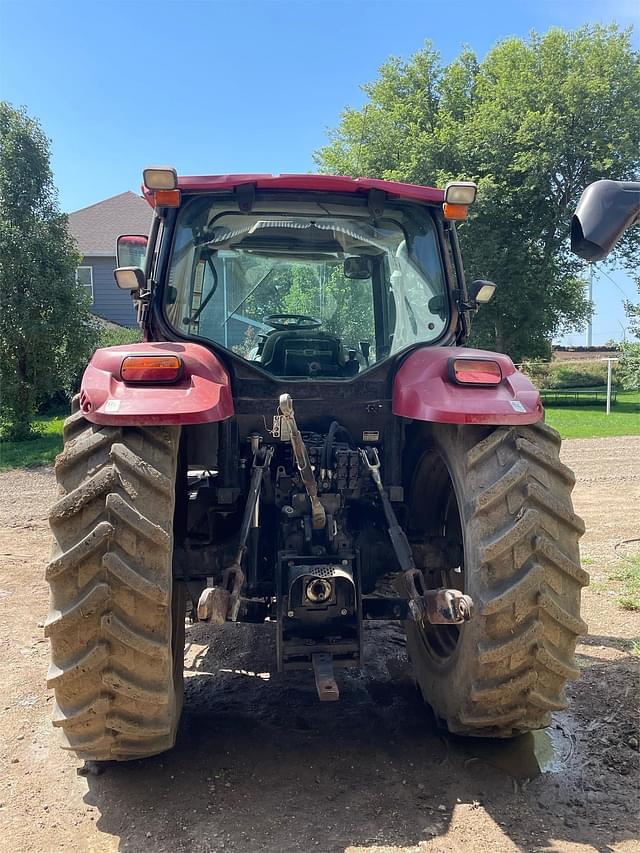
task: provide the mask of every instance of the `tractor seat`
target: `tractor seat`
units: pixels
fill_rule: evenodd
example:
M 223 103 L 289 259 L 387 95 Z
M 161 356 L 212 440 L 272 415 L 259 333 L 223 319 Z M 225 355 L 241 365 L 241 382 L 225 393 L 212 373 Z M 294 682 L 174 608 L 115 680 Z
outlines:
M 264 369 L 275 375 L 281 376 L 320 377 L 338 377 L 354 375 L 359 371 L 358 363 L 345 360 L 339 338 L 326 332 L 303 330 L 278 330 L 268 335 L 264 342 L 260 356 L 261 364 Z

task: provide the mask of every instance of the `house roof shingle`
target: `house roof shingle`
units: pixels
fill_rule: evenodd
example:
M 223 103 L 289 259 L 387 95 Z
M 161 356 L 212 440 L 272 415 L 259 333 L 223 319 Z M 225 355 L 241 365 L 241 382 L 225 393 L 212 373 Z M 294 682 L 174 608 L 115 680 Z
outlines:
M 78 250 L 82 256 L 115 256 L 115 250 L 117 237 L 124 234 L 148 234 L 151 218 L 151 211 L 146 201 L 131 191 L 127 191 L 69 214 L 69 230 L 77 242 Z

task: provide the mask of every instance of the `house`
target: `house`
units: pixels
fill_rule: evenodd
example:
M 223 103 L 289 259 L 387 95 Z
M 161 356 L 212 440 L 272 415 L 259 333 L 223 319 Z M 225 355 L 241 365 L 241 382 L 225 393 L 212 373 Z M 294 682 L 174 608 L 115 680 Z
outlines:
M 136 326 L 136 317 L 130 293 L 117 288 L 113 273 L 116 266 L 116 241 L 118 236 L 126 234 L 148 235 L 152 214 L 151 209 L 145 200 L 131 191 L 127 191 L 71 213 L 68 217 L 70 232 L 75 239 L 82 260 L 75 277 L 91 292 L 93 314 L 117 324 L 125 326 Z

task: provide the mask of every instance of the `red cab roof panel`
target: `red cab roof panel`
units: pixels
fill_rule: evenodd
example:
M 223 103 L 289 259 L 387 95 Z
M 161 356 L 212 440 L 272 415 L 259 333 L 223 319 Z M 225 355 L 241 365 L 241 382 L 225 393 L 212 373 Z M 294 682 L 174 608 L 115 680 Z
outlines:
M 228 191 L 242 184 L 255 184 L 257 189 L 297 190 L 323 192 L 364 193 L 372 189 L 377 189 L 393 196 L 431 203 L 442 203 L 444 199 L 444 190 L 398 182 L 367 178 L 358 178 L 313 174 L 284 174 L 280 175 L 260 174 L 240 174 L 238 175 L 191 176 L 179 176 L 178 181 L 178 188 L 185 193 L 205 191 Z

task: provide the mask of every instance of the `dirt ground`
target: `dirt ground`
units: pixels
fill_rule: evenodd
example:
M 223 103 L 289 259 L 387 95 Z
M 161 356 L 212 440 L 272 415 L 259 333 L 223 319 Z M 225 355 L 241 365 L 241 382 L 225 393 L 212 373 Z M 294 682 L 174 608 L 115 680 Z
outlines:
M 566 441 L 563 459 L 577 471 L 576 508 L 588 525 L 581 549 L 595 585 L 585 591 L 583 614 L 592 632 L 578 648 L 582 678 L 570 687 L 570 710 L 556 715 L 553 728 L 509 742 L 467 741 L 437 732 L 412 683 L 399 627 L 373 623 L 366 633 L 367 661 L 362 673 L 340 674 L 341 703 L 319 704 L 310 674 L 283 677 L 271 672 L 274 636 L 267 626 L 189 627 L 187 634 L 185 711 L 176 748 L 164 756 L 109 768 L 100 775 L 78 775 L 81 762 L 59 749 L 49 720 L 52 698 L 44 683 L 49 651 L 41 627 L 47 611 L 47 590 L 43 577 L 49 546 L 47 511 L 56 491 L 51 469 L 0 474 L 0 831 L 4 850 L 46 853 L 64 851 L 156 853 L 228 851 L 290 853 L 426 853 L 430 851 L 638 851 L 638 659 L 630 655 L 631 640 L 640 636 L 640 616 L 619 609 L 614 594 L 601 586 L 619 557 L 613 549 L 619 541 L 640 536 L 640 437 Z

